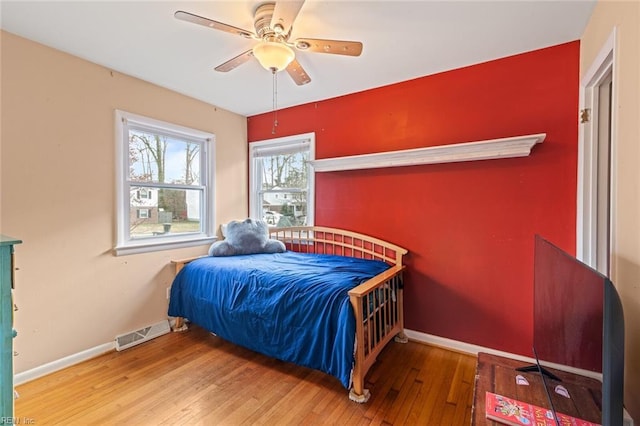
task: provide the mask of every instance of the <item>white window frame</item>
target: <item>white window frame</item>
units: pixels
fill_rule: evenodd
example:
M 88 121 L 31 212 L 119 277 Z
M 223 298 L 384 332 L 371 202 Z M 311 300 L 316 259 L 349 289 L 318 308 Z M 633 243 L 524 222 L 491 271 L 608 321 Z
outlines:
M 116 168 L 116 197 L 117 239 L 114 251 L 117 256 L 202 245 L 211 244 L 215 239 L 214 225 L 215 221 L 214 189 L 215 163 L 215 135 L 119 110 L 115 110 Z M 147 131 L 188 140 L 201 144 L 200 167 L 202 197 L 200 207 L 201 232 L 160 235 L 147 238 L 131 239 L 129 226 L 130 214 L 130 186 L 145 186 L 138 182 L 129 182 L 129 153 L 128 124 L 134 124 L 138 129 L 143 128 Z M 194 189 L 190 185 L 176 185 L 176 189 Z
M 259 160 L 259 154 L 280 153 L 287 153 L 287 150 L 294 150 L 298 149 L 302 146 L 308 146 L 309 156 L 307 186 L 307 215 L 306 222 L 307 226 L 313 226 L 314 222 L 315 206 L 315 176 L 313 167 L 311 165 L 313 160 L 315 160 L 315 132 L 266 140 L 249 143 L 249 178 L 250 184 L 249 209 L 250 217 L 257 220 L 262 220 L 262 203 L 261 199 L 262 179 L 262 175 L 261 164 Z

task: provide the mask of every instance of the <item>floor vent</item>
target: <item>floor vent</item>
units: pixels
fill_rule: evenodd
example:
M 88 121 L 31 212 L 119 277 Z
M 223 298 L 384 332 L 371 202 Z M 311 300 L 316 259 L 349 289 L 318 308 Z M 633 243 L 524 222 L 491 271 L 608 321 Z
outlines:
M 116 350 L 120 351 L 150 340 L 170 332 L 170 328 L 168 320 L 166 320 L 138 330 L 124 334 L 116 336 L 115 340 L 116 342 Z

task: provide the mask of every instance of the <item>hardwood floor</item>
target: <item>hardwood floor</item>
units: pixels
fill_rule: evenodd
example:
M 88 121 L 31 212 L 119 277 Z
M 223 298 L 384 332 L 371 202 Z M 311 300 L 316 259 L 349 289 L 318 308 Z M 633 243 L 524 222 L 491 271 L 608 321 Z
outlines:
M 359 404 L 349 401 L 347 392 L 335 378 L 326 374 L 266 357 L 227 342 L 193 325 L 187 333 L 171 333 L 125 351 L 110 353 L 22 385 L 17 388 L 20 396 L 16 401 L 16 417 L 24 423 L 30 419 L 37 425 L 63 424 L 68 425 L 112 424 L 153 425 L 229 425 L 320 424 L 359 425 L 379 424 L 392 425 L 469 425 L 470 421 L 476 358 L 414 342 L 403 344 L 392 342 L 384 350 L 367 376 L 367 386 L 373 395 L 367 404 Z

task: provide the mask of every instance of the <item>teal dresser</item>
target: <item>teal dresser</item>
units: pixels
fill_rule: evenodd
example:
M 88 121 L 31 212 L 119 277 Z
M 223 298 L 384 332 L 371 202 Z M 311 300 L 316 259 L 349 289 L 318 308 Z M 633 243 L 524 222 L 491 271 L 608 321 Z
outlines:
M 13 329 L 13 315 L 14 305 L 12 299 L 13 277 L 14 268 L 13 263 L 13 258 L 14 246 L 22 241 L 0 234 L 0 345 L 0 419 L 9 419 L 13 417 L 14 400 L 13 385 L 13 339 L 15 332 Z

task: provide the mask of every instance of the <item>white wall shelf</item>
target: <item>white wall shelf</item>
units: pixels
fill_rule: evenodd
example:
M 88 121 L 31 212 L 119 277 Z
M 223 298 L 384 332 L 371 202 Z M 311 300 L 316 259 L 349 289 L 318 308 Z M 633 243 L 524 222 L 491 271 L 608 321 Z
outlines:
M 509 158 L 528 156 L 535 145 L 544 141 L 546 133 L 530 135 L 446 145 L 434 146 L 422 148 L 375 153 L 323 159 L 315 160 L 310 162 L 316 172 L 323 172 L 417 165 Z

